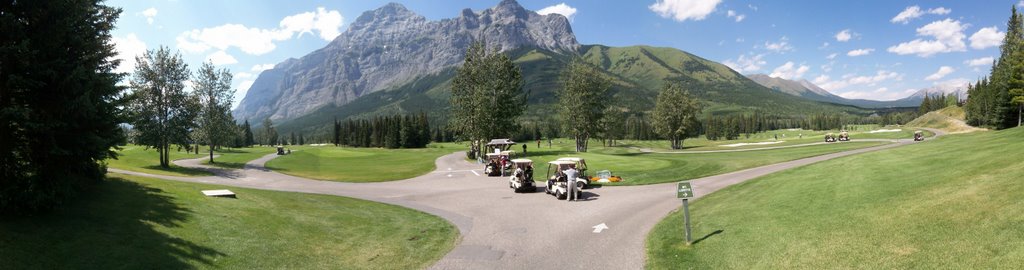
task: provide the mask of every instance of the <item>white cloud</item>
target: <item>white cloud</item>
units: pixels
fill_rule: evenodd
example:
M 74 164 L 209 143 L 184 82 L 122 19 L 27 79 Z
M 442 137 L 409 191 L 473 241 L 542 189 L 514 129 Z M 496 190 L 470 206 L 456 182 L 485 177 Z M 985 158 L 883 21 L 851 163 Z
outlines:
M 254 65 L 251 69 L 252 72 L 259 73 L 265 70 L 268 70 L 274 68 L 275 64 L 256 64 L 258 65 Z
M 251 73 L 245 72 L 239 72 L 235 74 L 234 75 L 233 79 L 240 80 L 244 79 L 253 78 L 255 75 Z
M 145 17 L 148 24 L 153 24 L 154 20 L 158 13 L 158 11 L 155 7 L 151 7 L 147 9 L 143 11 L 142 10 L 142 15 Z
M 572 21 L 574 15 L 577 11 L 577 9 L 568 5 L 564 3 L 562 3 L 555 5 L 546 7 L 537 11 L 538 14 L 544 15 L 553 14 L 551 13 L 559 14 L 565 17 L 569 20 Z
M 784 36 L 779 41 L 775 43 L 768 41 L 765 42 L 765 48 L 768 50 L 778 52 L 780 53 L 793 50 L 793 48 L 788 42 L 788 38 Z
M 752 9 L 750 10 L 758 11 L 758 7 L 754 5 L 750 4 L 748 4 L 748 8 Z M 1024 0 L 1021 1 L 1024 2 Z
M 730 18 L 734 18 L 736 22 L 740 22 L 745 19 L 745 16 L 747 16 L 743 14 L 739 14 L 733 10 L 728 10 L 727 13 L 727 17 Z
M 918 5 L 908 7 L 890 20 L 893 23 L 899 23 L 906 24 L 912 19 L 918 18 L 926 14 L 943 15 L 949 14 L 952 10 L 942 7 L 940 7 L 927 10 L 922 10 Z
M 894 80 L 898 81 L 902 80 L 903 75 L 895 72 L 880 70 L 874 75 L 863 75 L 847 74 L 838 80 L 831 80 L 827 75 L 817 76 L 813 82 L 820 87 L 833 92 L 851 86 L 865 85 L 868 86 L 874 86 L 878 83 L 890 80 Z
M 677 21 L 682 22 L 688 20 L 700 21 L 706 18 L 708 14 L 712 13 L 721 0 L 657 0 L 657 2 L 647 7 L 660 16 L 666 18 L 671 18 Z
M 238 85 L 234 87 L 236 89 L 234 98 L 233 99 L 233 103 L 232 110 L 236 108 L 240 104 L 242 99 L 243 99 L 254 82 L 254 80 L 240 80 Z M 238 120 L 241 121 L 243 120 Z
M 909 42 L 904 42 L 888 48 L 889 52 L 895 53 L 900 55 L 915 54 L 921 57 L 928 57 L 937 53 L 945 53 L 957 51 L 965 51 L 966 46 L 964 42 L 965 35 L 963 32 L 967 27 L 967 25 L 961 24 L 958 20 L 947 19 L 930 23 L 916 30 L 918 36 L 925 36 L 935 38 L 931 40 L 924 40 L 919 38 Z
M 338 10 L 331 10 L 329 11 L 322 7 L 318 7 L 315 12 L 306 12 L 286 17 L 280 21 L 279 25 L 284 32 L 288 32 L 290 36 L 293 32 L 298 34 L 299 37 L 305 33 L 313 34 L 314 30 L 319 33 L 319 37 L 327 41 L 331 41 L 341 33 L 340 28 L 343 22 L 343 18 Z
M 852 33 L 850 29 L 844 29 L 835 35 L 835 39 L 838 41 L 843 42 L 849 41 L 852 37 Z
M 114 37 L 112 38 L 117 54 L 114 58 L 121 61 L 118 67 L 114 69 L 114 72 L 123 73 L 129 73 L 134 71 L 136 66 L 135 57 L 144 54 L 147 48 L 146 44 L 137 37 L 133 32 L 123 37 Z
M 838 54 L 837 53 L 833 53 L 825 57 L 830 60 L 831 60 L 835 58 L 835 56 L 836 58 Z
M 234 57 L 222 50 L 213 53 L 207 56 L 206 60 L 210 62 L 214 65 L 221 65 L 234 64 L 239 62 Z
M 970 46 L 975 49 L 985 49 L 985 48 L 998 46 L 1001 44 L 1006 33 L 1002 32 L 999 32 L 997 26 L 988 27 L 982 28 L 969 37 L 970 42 Z
M 853 57 L 867 55 L 868 55 L 875 50 L 871 48 L 868 48 L 864 49 L 858 49 L 852 50 L 847 53 L 848 56 Z
M 994 58 L 992 57 L 981 57 L 983 58 L 971 59 L 966 61 L 963 63 L 969 66 L 987 66 L 993 64 Z
M 809 67 L 805 65 L 796 66 L 793 62 L 790 61 L 774 69 L 772 73 L 768 76 L 790 80 L 792 79 L 801 78 L 809 69 Z
M 287 40 L 305 33 L 318 33 L 320 38 L 330 41 L 339 34 L 343 19 L 339 12 L 335 10 L 329 11 L 321 7 L 315 12 L 307 12 L 286 17 L 280 21 L 278 29 L 270 29 L 250 28 L 240 24 L 227 24 L 210 28 L 196 29 L 184 32 L 177 36 L 176 40 L 178 48 L 187 53 L 201 53 L 213 48 L 223 51 L 231 47 L 235 47 L 248 54 L 260 55 L 273 51 L 276 47 L 275 42 Z
M 941 66 L 936 72 L 926 77 L 925 80 L 932 81 L 938 80 L 942 78 L 951 73 L 955 72 L 955 69 L 951 67 L 947 66 Z
M 939 90 L 945 93 L 951 93 L 960 90 L 966 90 L 971 81 L 965 78 L 956 78 L 949 80 L 938 82 L 933 83 L 934 89 Z
M 728 60 L 723 61 L 722 63 L 736 71 L 742 73 L 748 73 L 760 70 L 762 66 L 766 65 L 766 61 L 763 60 L 764 54 L 760 54 L 749 57 L 745 55 L 740 55 L 736 61 Z

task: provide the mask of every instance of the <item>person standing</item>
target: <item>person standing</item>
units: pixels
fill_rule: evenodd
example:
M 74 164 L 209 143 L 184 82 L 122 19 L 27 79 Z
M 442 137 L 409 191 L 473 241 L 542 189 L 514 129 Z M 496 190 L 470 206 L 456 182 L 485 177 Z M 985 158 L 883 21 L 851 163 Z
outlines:
M 523 150 L 523 156 L 525 157 L 527 154 L 527 145 L 525 142 L 522 146 Z
M 566 186 L 567 194 L 566 201 L 577 201 L 576 180 L 578 173 L 574 168 L 570 167 L 564 171 L 566 178 Z

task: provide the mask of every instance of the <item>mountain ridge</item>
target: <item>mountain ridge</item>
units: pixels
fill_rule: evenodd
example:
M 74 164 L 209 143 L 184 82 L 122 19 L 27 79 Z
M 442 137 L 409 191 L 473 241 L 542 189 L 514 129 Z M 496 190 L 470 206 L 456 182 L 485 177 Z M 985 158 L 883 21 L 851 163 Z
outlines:
M 871 109 L 896 108 L 914 107 L 919 106 L 924 97 L 921 93 L 927 89 L 920 90 L 916 93 L 904 98 L 889 101 L 885 101 L 862 99 L 848 99 L 834 94 L 804 79 L 798 81 L 769 76 L 769 75 L 758 73 L 760 74 L 747 74 L 745 76 L 767 88 L 784 93 L 817 101 L 854 106 Z

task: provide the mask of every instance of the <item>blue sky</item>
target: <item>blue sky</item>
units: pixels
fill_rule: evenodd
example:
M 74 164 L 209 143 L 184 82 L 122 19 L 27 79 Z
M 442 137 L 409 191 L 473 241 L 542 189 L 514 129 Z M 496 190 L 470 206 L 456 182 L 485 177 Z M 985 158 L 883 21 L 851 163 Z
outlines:
M 727 65 L 744 74 L 759 73 L 790 79 L 805 79 L 843 97 L 885 100 L 899 99 L 925 87 L 952 91 L 987 74 L 993 58 L 998 58 L 998 50 L 1012 6 L 1024 4 L 1018 0 L 980 1 L 810 1 L 651 0 L 623 1 L 521 0 L 520 4 L 531 10 L 558 13 L 569 17 L 579 43 L 617 46 L 642 45 L 673 47 Z M 398 2 L 431 20 L 455 17 L 464 7 L 477 11 L 497 5 L 498 1 L 415 0 L 411 1 L 201 1 L 179 0 L 137 1 L 117 0 L 106 3 L 124 9 L 113 36 L 123 59 L 162 45 L 178 50 L 193 68 L 208 60 L 235 73 L 236 106 L 259 72 L 291 57 L 299 57 L 322 47 L 348 27 L 362 12 L 380 7 L 388 2 Z M 133 63 L 124 63 L 120 70 L 132 71 Z

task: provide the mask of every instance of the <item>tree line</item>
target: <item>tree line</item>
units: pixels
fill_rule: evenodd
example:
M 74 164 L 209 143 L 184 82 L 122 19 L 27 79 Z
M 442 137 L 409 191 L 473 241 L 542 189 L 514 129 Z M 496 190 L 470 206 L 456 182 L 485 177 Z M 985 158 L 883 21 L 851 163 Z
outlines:
M 968 86 L 968 99 L 964 106 L 967 123 L 971 125 L 1000 129 L 1020 126 L 1022 122 L 1022 112 L 1024 112 L 1024 28 L 1022 28 L 1022 14 L 1018 13 L 1016 6 L 1012 6 L 1005 36 L 1000 47 L 1000 57 L 994 62 L 989 75 Z
M 430 143 L 432 134 L 426 112 L 415 115 L 402 115 L 380 116 L 369 119 L 349 119 L 345 121 L 334 120 L 332 141 L 335 146 L 366 147 L 379 147 L 392 149 L 401 148 L 423 148 Z

